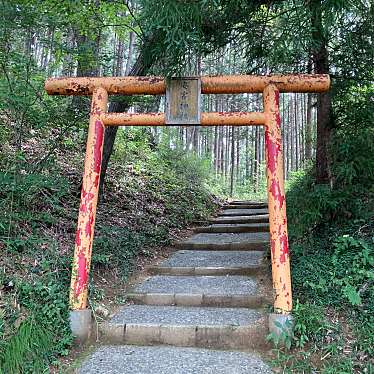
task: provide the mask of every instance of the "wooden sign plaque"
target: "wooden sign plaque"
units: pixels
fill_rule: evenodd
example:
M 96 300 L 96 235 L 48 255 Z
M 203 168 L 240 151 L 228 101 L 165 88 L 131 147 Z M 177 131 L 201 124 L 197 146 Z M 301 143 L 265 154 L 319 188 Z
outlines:
M 186 78 L 171 78 L 167 80 L 166 91 L 165 121 L 167 125 L 200 125 L 201 111 L 200 112 L 201 94 L 201 83 L 200 78 L 196 77 Z

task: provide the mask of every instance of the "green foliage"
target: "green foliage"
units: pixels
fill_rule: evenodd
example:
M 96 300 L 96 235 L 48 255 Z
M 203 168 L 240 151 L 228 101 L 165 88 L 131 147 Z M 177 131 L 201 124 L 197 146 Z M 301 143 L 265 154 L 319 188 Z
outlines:
M 337 305 L 349 304 L 362 310 L 372 310 L 373 306 L 372 301 L 373 297 L 371 285 L 373 281 L 373 265 L 374 247 L 372 238 L 369 233 L 373 223 L 373 193 L 374 177 L 373 173 L 374 163 L 373 122 L 370 115 L 372 90 L 365 88 L 351 88 L 336 100 L 337 129 L 332 147 L 334 158 L 333 167 L 334 183 L 333 188 L 326 185 L 315 185 L 312 171 L 296 173 L 288 184 L 288 216 L 290 227 L 290 236 L 293 241 L 293 258 L 296 286 L 322 302 Z M 330 256 L 324 256 L 327 250 Z M 366 151 L 362 152 L 363 147 Z
M 329 45 L 330 62 L 339 85 L 353 79 L 370 81 L 373 77 L 372 42 L 370 36 L 373 32 L 373 14 L 371 1 L 318 1 L 306 3 L 302 0 L 292 1 L 274 1 L 270 4 L 265 1 L 218 0 L 200 0 L 192 2 L 172 1 L 167 0 L 156 2 L 149 0 L 141 0 L 141 21 L 146 34 L 153 37 L 152 47 L 146 51 L 149 59 L 159 56 L 163 56 L 161 63 L 166 74 L 180 74 L 186 71 L 192 72 L 191 63 L 199 55 L 205 56 L 228 44 L 235 50 L 235 55 L 242 58 L 244 64 L 235 68 L 245 72 L 283 71 L 288 72 L 307 72 L 307 63 L 312 49 L 318 47 L 321 41 L 313 33 L 311 22 L 311 13 L 320 3 L 322 27 L 319 38 L 327 38 Z
M 360 295 L 357 291 L 366 284 L 372 282 L 373 274 L 372 269 L 374 258 L 374 243 L 370 237 L 357 237 L 357 231 L 370 226 L 370 218 L 360 219 L 360 214 L 366 207 L 359 197 L 356 201 L 348 202 L 335 191 L 330 190 L 327 186 L 317 186 L 310 191 L 309 176 L 301 180 L 298 174 L 291 185 L 292 190 L 288 191 L 288 213 L 290 229 L 290 237 L 293 242 L 293 253 L 292 262 L 294 267 L 295 285 L 299 290 L 325 303 L 340 305 L 348 302 L 353 305 L 363 305 L 360 301 L 363 296 L 368 302 L 372 299 L 372 294 L 367 290 Z M 356 209 L 350 209 L 350 215 L 345 214 L 347 207 L 356 207 Z M 301 215 L 296 212 L 298 206 L 305 214 Z M 307 193 L 309 195 L 307 200 L 300 198 Z M 325 256 L 327 251 L 330 256 Z M 355 199 L 351 194 L 350 198 Z M 321 190 L 326 192 L 321 194 Z
M 168 66 L 169 74 L 175 73 L 183 64 L 186 60 L 186 52 L 194 48 L 195 54 L 198 50 L 197 47 L 202 37 L 201 25 L 208 10 L 213 8 L 215 1 L 203 0 L 189 3 L 164 0 L 157 3 L 151 0 L 141 0 L 143 10 L 142 15 L 143 27 L 146 33 L 156 39 L 150 48 L 145 51 L 147 60 L 151 61 L 156 56 L 166 56 L 164 63 Z M 157 13 L 157 17 L 153 16 Z
M 274 321 L 275 327 L 279 329 L 279 334 L 277 334 L 273 332 L 269 333 L 266 338 L 267 340 L 272 342 L 276 348 L 280 346 L 284 346 L 285 348 L 289 350 L 291 348 L 293 336 L 292 331 L 292 324 L 291 320 L 287 320 L 283 326 L 279 321 Z
M 226 177 L 223 175 L 211 173 L 208 182 L 209 190 L 215 195 L 220 197 L 224 199 L 235 197 L 237 199 L 258 201 L 259 200 L 267 200 L 267 182 L 264 174 L 264 170 L 265 165 L 261 165 L 261 170 L 259 171 L 259 175 L 258 182 L 254 181 L 249 178 L 244 180 L 240 184 L 238 180 L 234 183 L 233 194 L 231 197 L 230 184 L 230 176 Z
M 50 344 L 53 335 L 52 331 L 47 329 L 41 324 L 36 322 L 34 318 L 30 317 L 21 324 L 17 332 L 8 342 L 0 357 L 0 373 L 18 374 L 29 373 L 41 373 L 46 372 L 45 369 L 44 358 L 52 349 Z
M 135 261 L 136 256 L 143 250 L 157 244 L 160 244 L 168 239 L 168 231 L 163 231 L 161 236 L 159 232 L 163 229 L 156 228 L 151 232 L 147 233 L 142 230 L 138 231 L 130 230 L 126 228 L 107 226 L 100 226 L 99 233 L 95 239 L 93 251 L 92 262 L 92 267 L 102 267 L 115 268 L 119 269 L 125 278 L 131 271 Z
M 3 299 L 6 306 L 14 297 L 18 304 L 6 308 L 2 319 L 3 333 L 3 341 L 0 347 L 1 367 L 5 373 L 18 373 L 43 372 L 46 363 L 58 355 L 66 353 L 71 341 L 70 330 L 68 324 L 68 314 L 67 295 L 69 280 L 69 269 L 70 259 L 67 253 L 61 256 L 54 241 L 44 233 L 62 219 L 64 212 L 60 203 L 69 195 L 69 186 L 65 179 L 57 176 L 29 172 L 29 167 L 20 155 L 17 162 L 0 174 L 0 242 L 5 256 L 1 262 L 5 270 L 4 276 L 0 278 L 1 283 L 10 287 L 8 292 L 5 288 Z M 17 330 L 16 325 L 27 315 L 26 319 Z
M 312 339 L 317 342 L 321 340 L 328 327 L 322 308 L 308 302 L 302 305 L 297 299 L 294 307 L 293 314 L 295 319 L 294 330 L 294 343 L 296 347 L 304 347 L 308 341 Z
M 69 146 L 69 156 L 58 156 L 55 162 L 45 163 L 44 170 L 36 172 L 33 164 L 28 162 L 29 153 L 25 152 L 7 153 L 1 163 L 0 182 L 0 245 L 4 255 L 0 262 L 5 271 L 0 273 L 0 283 L 3 288 L 1 297 L 4 308 L 0 317 L 0 332 L 2 339 L 0 346 L 1 367 L 4 373 L 41 373 L 56 357 L 67 354 L 72 341 L 68 320 L 68 297 L 70 277 L 70 269 L 76 221 L 76 211 L 79 201 L 79 184 L 81 179 L 75 168 L 75 158 L 82 160 L 75 146 Z M 156 147 L 150 142 L 149 134 L 139 129 L 129 130 L 128 136 L 120 140 L 116 155 L 113 162 L 105 197 L 99 208 L 92 262 L 93 269 L 104 268 L 117 271 L 125 277 L 131 272 L 137 255 L 152 255 L 152 247 L 169 244 L 171 230 L 182 228 L 191 221 L 206 216 L 215 206 L 210 194 L 204 187 L 207 166 L 197 158 L 178 149 L 172 150 L 162 145 Z M 93 284 L 90 289 L 91 302 L 105 297 L 102 291 Z
M 342 294 L 349 302 L 353 306 L 363 306 L 363 300 L 367 300 L 370 305 L 364 306 L 374 310 L 374 288 L 369 286 L 374 283 L 374 241 L 370 242 L 365 242 L 364 240 L 356 239 L 348 235 L 345 235 L 336 239 L 334 243 L 334 252 L 332 258 L 332 263 L 334 267 L 334 272 L 332 275 L 332 280 L 340 289 Z M 368 288 L 365 292 L 364 288 Z
M 158 222 L 159 236 L 166 226 L 176 228 L 182 227 L 197 218 L 206 215 L 215 207 L 211 198 L 211 194 L 205 186 L 205 182 L 209 176 L 209 169 L 206 162 L 195 155 L 187 152 L 177 147 L 173 149 L 163 143 L 155 146 L 145 129 L 138 128 L 129 130 L 120 138 L 117 157 L 121 154 L 121 159 L 134 176 L 138 176 L 141 179 L 129 181 L 128 189 L 140 189 L 149 194 L 147 203 L 151 205 L 154 210 L 154 216 L 150 223 Z M 142 222 L 148 237 L 152 237 L 147 222 Z M 162 215 L 168 216 L 167 222 L 162 222 Z M 130 182 L 136 184 L 130 186 Z M 122 153 L 122 149 L 127 150 Z
M 372 88 L 365 85 L 357 85 L 349 84 L 334 98 L 334 109 L 336 126 L 331 147 L 332 163 L 332 185 L 315 185 L 314 180 L 313 169 L 295 173 L 287 184 L 287 211 L 290 234 L 292 255 L 292 272 L 294 292 L 302 301 L 295 306 L 296 324 L 294 342 L 297 347 L 303 347 L 304 354 L 310 353 L 316 345 L 322 348 L 328 358 L 323 366 L 322 373 L 335 373 L 370 372 L 373 368 L 368 360 L 362 360 L 361 356 L 370 357 L 373 353 L 373 340 L 371 331 L 374 323 L 374 290 L 373 286 L 374 242 L 372 234 L 374 219 L 374 196 L 373 192 L 374 180 L 374 148 L 373 137 L 374 123 L 372 117 Z M 343 331 L 348 328 L 337 324 L 332 325 L 326 315 L 332 306 L 337 313 L 344 315 L 344 322 L 353 332 L 355 337 L 353 353 L 342 355 L 345 339 Z M 305 370 L 310 363 L 303 365 L 299 354 L 295 354 L 290 365 L 288 356 L 280 353 L 278 364 L 301 367 Z
M 345 190 L 349 194 L 353 193 L 356 195 L 366 190 L 373 192 L 374 180 L 374 158 L 371 156 L 374 151 L 374 130 L 373 107 L 374 89 L 372 85 L 365 86 L 351 86 L 346 88 L 336 99 L 334 103 L 334 108 L 337 118 L 337 129 L 332 146 L 332 153 L 333 158 L 332 162 L 334 175 L 336 179 L 336 185 L 340 188 Z

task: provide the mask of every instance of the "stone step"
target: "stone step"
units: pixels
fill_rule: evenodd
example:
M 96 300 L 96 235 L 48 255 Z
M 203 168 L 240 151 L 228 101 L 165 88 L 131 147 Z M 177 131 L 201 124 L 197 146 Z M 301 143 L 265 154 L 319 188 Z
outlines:
M 100 328 L 105 340 L 114 343 L 145 345 L 164 344 L 178 346 L 230 349 L 259 348 L 267 347 L 266 339 L 267 331 L 264 314 L 258 311 L 244 308 L 213 308 L 166 306 L 155 306 L 131 305 L 125 307 L 120 311 L 108 322 L 102 324 Z
M 176 275 L 187 276 L 216 276 L 235 275 L 239 275 L 256 276 L 265 272 L 267 268 L 265 265 L 249 265 L 245 266 L 219 267 L 218 266 L 196 267 L 178 267 L 172 266 L 147 266 L 145 269 L 149 275 L 168 275 L 172 276 Z M 195 253 L 195 251 L 190 251 L 188 252 Z
M 262 214 L 264 215 L 243 216 L 223 216 L 215 218 L 209 220 L 210 223 L 218 223 L 223 224 L 225 223 L 230 224 L 234 224 L 243 223 L 241 224 L 250 223 L 267 223 L 269 222 L 269 218 L 268 214 Z
M 163 293 L 151 293 L 153 292 L 145 293 L 135 292 L 126 294 L 126 298 L 133 303 L 139 305 L 175 306 L 198 307 L 216 307 L 220 308 L 224 307 L 237 308 L 245 308 L 260 309 L 270 304 L 271 300 L 261 295 L 235 295 L 229 294 L 223 295 L 209 294 Z
M 267 204 L 267 201 L 261 201 L 243 200 L 230 200 L 232 201 L 227 201 L 227 204 L 231 204 L 240 205 L 244 204 L 245 205 L 262 205 Z
M 242 251 L 249 250 L 266 250 L 269 246 L 269 233 L 199 233 L 182 242 L 177 242 L 175 245 L 177 249 L 190 250 L 238 250 Z
M 228 351 L 220 351 L 197 348 L 158 346 L 149 346 L 145 347 L 130 345 L 112 346 L 101 347 L 91 354 L 85 361 L 79 370 L 77 374 L 100 374 L 104 373 L 119 374 L 210 374 L 272 374 L 270 367 L 255 353 Z
M 264 251 L 199 251 L 181 250 L 171 255 L 171 257 L 157 266 L 148 266 L 147 270 L 149 274 L 166 275 L 204 275 L 208 276 L 217 275 L 256 275 L 266 272 L 266 267 L 263 263 Z
M 234 233 L 257 232 L 269 232 L 269 223 L 257 223 L 245 224 L 241 223 L 227 224 L 218 223 L 213 225 L 198 227 L 194 228 L 194 232 L 199 233 Z
M 230 251 L 197 251 L 181 250 L 174 253 L 167 259 L 160 264 L 160 266 L 178 266 L 207 267 L 211 266 L 215 267 L 227 267 L 254 266 L 262 264 L 264 256 L 264 251 L 238 251 L 234 252 Z
M 218 213 L 218 216 L 248 216 L 268 214 L 268 209 L 266 208 L 252 209 L 245 209 L 240 208 L 236 209 L 228 209 L 221 211 L 223 212 Z
M 148 278 L 141 284 L 135 287 L 131 292 L 126 295 L 128 299 L 138 304 L 155 305 L 175 305 L 192 306 L 243 307 L 258 308 L 262 307 L 268 303 L 266 297 L 261 293 L 257 279 L 249 276 L 238 275 L 228 276 L 180 276 L 156 275 Z
M 235 204 L 231 203 L 231 204 L 224 205 L 222 208 L 225 210 L 230 209 L 265 209 L 269 206 L 268 205 L 267 203 L 255 204 Z

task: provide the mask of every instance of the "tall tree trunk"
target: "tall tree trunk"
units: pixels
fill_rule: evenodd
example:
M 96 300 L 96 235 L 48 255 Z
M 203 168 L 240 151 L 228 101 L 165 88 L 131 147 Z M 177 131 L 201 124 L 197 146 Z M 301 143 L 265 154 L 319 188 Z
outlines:
M 306 118 L 306 122 L 305 127 L 306 125 L 305 138 L 305 159 L 309 161 L 312 157 L 312 94 L 310 93 L 308 94 L 307 95 L 307 99 Z
M 188 126 L 186 130 L 189 135 L 188 136 L 186 144 L 186 149 L 187 151 L 191 150 L 191 145 L 192 147 L 194 142 L 195 136 L 196 127 L 194 126 Z
M 217 175 L 218 167 L 218 126 L 215 126 L 214 131 L 214 143 L 213 158 L 215 174 Z
M 250 177 L 250 168 L 249 149 L 249 126 L 246 126 L 245 145 L 245 175 L 246 181 L 248 181 Z
M 133 53 L 135 42 L 135 34 L 132 30 L 129 35 L 129 42 L 128 53 L 128 57 L 126 62 L 125 75 L 131 75 L 130 72 L 131 70 Z
M 220 129 L 220 143 L 219 141 L 220 147 L 220 172 L 223 176 L 224 174 L 224 138 L 224 134 L 225 128 L 221 126 Z
M 237 131 L 236 148 L 236 184 L 240 183 L 239 182 L 240 176 L 240 138 L 240 127 L 237 127 Z
M 234 185 L 234 180 L 235 160 L 235 128 L 233 125 L 231 128 L 231 165 L 230 184 L 230 197 L 234 196 L 233 195 Z
M 297 93 L 293 94 L 294 100 L 294 118 L 295 138 L 295 164 L 296 170 L 299 170 L 299 158 L 300 154 L 299 137 L 299 118 L 298 114 L 299 114 L 297 98 Z
M 301 94 L 300 96 L 299 94 L 300 100 L 300 132 L 299 130 L 300 138 L 300 161 L 301 165 L 304 165 L 305 157 L 305 122 L 306 104 L 306 98 L 305 94 Z
M 229 173 L 230 155 L 230 150 L 231 146 L 230 139 L 230 128 L 227 126 L 225 130 L 226 130 L 226 134 L 225 136 L 226 140 L 225 155 L 225 177 L 226 183 L 228 178 Z
M 75 42 L 79 52 L 77 63 L 77 67 L 76 74 L 77 77 L 94 77 L 99 75 L 99 69 L 100 37 L 100 33 L 98 32 L 94 40 L 89 38 L 87 35 L 81 33 L 81 30 L 76 30 L 75 35 Z M 74 96 L 72 100 L 72 107 L 78 112 L 83 112 L 88 114 L 90 110 L 90 101 L 86 97 L 78 96 Z
M 194 126 L 193 135 L 193 150 L 196 155 L 199 155 L 199 140 L 200 136 L 199 131 L 200 127 L 196 126 Z
M 317 105 L 317 134 L 316 157 L 316 184 L 328 183 L 331 178 L 329 156 L 329 147 L 331 139 L 331 135 L 333 126 L 331 95 L 329 92 L 318 94 Z M 316 74 L 329 74 L 329 63 L 326 32 L 323 27 L 322 12 L 322 0 L 311 0 L 309 4 L 311 15 L 312 37 L 313 41 L 312 48 L 312 55 Z
M 73 30 L 69 29 L 70 32 L 67 33 L 66 38 L 64 42 L 68 51 L 68 52 L 65 53 L 64 58 L 62 64 L 62 75 L 65 76 L 70 77 L 74 75 L 74 65 L 73 56 L 71 52 L 74 48 L 75 42 L 75 38 Z
M 255 129 L 255 149 L 254 154 L 255 152 L 254 163 L 254 192 L 257 193 L 259 184 L 259 172 L 260 144 L 260 130 L 258 126 L 256 126 Z
M 124 43 L 123 41 L 119 39 L 118 42 L 117 56 L 115 69 L 114 72 L 115 76 L 121 76 L 123 72 L 123 68 L 124 52 Z
M 252 145 L 251 154 L 251 167 L 250 171 L 251 177 L 251 182 L 254 186 L 255 182 L 255 167 L 256 159 L 255 161 L 256 154 L 256 150 L 255 152 L 256 146 L 256 130 L 257 126 L 252 126 L 251 129 L 251 147 Z
M 290 146 L 290 155 L 291 167 L 291 171 L 294 171 L 295 169 L 295 154 L 294 150 L 295 146 L 295 139 L 294 135 L 295 131 L 294 126 L 295 121 L 294 120 L 294 109 L 292 97 L 292 93 L 290 96 L 290 141 L 291 139 Z
M 284 94 L 282 95 L 281 96 L 281 108 L 280 106 L 281 113 L 282 133 L 282 140 L 283 158 L 283 162 L 284 178 L 287 179 L 288 175 L 287 176 L 286 164 L 286 160 L 287 156 L 285 152 L 286 152 L 286 132 L 285 109 L 285 94 Z

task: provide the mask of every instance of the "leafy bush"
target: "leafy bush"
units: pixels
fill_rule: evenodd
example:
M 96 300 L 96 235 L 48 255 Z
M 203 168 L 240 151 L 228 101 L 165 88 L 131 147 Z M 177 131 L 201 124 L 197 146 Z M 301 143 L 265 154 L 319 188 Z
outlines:
M 374 125 L 372 115 L 373 89 L 353 87 L 341 92 L 334 101 L 337 126 L 335 130 L 330 152 L 332 156 L 332 185 L 315 185 L 312 167 L 294 174 L 287 184 L 287 209 L 292 255 L 291 261 L 294 293 L 301 301 L 296 303 L 294 312 L 296 319 L 294 343 L 299 347 L 306 345 L 323 347 L 327 359 L 322 373 L 370 372 L 373 368 L 368 360 L 362 361 L 361 357 L 370 357 L 373 353 L 374 340 L 371 333 L 374 323 L 374 271 L 374 238 L 372 234 L 374 226 Z M 331 307 L 345 317 L 345 322 L 355 334 L 354 349 L 350 355 L 341 355 L 345 343 L 343 333 L 338 325 L 332 326 L 326 315 Z

